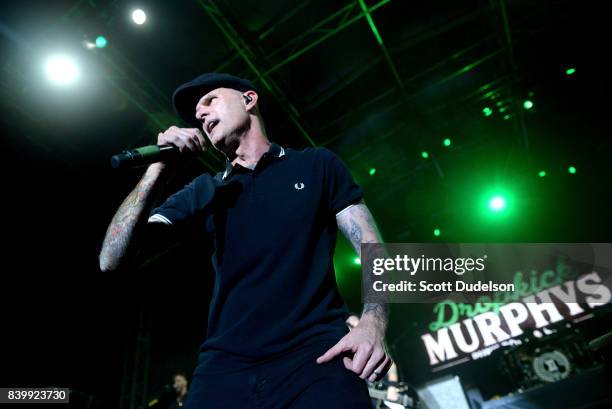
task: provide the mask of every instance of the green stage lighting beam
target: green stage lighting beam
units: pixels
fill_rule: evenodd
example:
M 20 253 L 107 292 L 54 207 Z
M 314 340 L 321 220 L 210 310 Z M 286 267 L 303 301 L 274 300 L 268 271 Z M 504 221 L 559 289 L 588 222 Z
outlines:
M 376 26 L 364 1 L 365 0 L 359 0 L 359 3 L 366 17 L 368 23 L 379 45 L 383 45 L 383 42 L 378 30 Z

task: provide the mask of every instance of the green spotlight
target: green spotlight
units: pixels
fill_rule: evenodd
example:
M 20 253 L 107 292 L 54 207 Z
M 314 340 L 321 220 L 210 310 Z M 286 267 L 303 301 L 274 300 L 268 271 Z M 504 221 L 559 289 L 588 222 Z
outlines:
M 575 167 L 574 166 L 570 166 L 568 169 L 568 172 L 571 174 L 575 174 L 577 171 Z
M 421 155 L 424 159 L 427 159 L 429 157 L 429 153 L 427 151 L 423 151 L 422 150 Z
M 506 200 L 503 196 L 497 195 L 496 195 L 489 200 L 489 209 L 495 212 L 499 212 L 505 209 L 506 205 Z
M 443 144 L 445 147 L 449 147 L 451 144 L 451 140 L 450 138 L 446 138 L 443 140 Z
M 439 237 L 441 233 L 441 232 L 439 228 L 435 228 L 433 232 L 434 236 Z
M 525 100 L 523 103 L 523 105 L 524 109 L 529 110 L 533 107 L 534 104 L 533 103 L 531 100 Z
M 505 112 L 507 108 L 505 107 L 501 107 L 500 109 L 499 107 L 499 112 L 501 113 Z
M 569 75 L 573 75 L 576 71 L 576 69 L 572 67 L 573 68 L 568 68 L 565 73 L 569 76 Z
M 97 48 L 104 48 L 108 43 L 107 39 L 105 37 L 100 35 L 96 38 L 95 43 Z
M 504 115 L 503 119 L 505 120 L 509 120 L 511 117 L 511 115 L 509 114 L 505 114 L 507 115 Z
M 482 111 L 485 116 L 486 117 L 491 116 L 493 114 L 493 110 L 489 107 L 485 107 Z
M 546 171 L 542 170 L 540 172 L 539 170 L 538 176 L 541 177 L 545 177 L 546 175 Z
M 498 186 L 491 186 L 482 192 L 482 194 L 476 204 L 479 210 L 480 216 L 488 223 L 501 223 L 500 226 L 509 221 L 515 216 L 518 204 L 516 200 L 516 192 L 513 191 L 507 186 L 496 185 Z
M 354 264 L 357 265 L 361 265 L 361 262 L 360 257 L 355 257 L 353 261 Z
M 371 168 L 369 171 L 369 175 L 371 176 L 375 174 L 376 172 L 376 168 Z

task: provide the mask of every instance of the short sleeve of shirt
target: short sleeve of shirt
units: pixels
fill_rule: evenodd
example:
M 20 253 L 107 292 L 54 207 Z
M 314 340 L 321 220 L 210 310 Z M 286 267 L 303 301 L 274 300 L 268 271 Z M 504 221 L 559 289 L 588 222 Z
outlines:
M 202 174 L 196 178 L 181 190 L 172 195 L 160 206 L 152 210 L 149 218 L 149 222 L 161 222 L 167 224 L 175 224 L 186 220 L 195 215 L 197 212 L 205 210 L 212 202 L 214 195 L 217 182 L 210 174 Z
M 350 172 L 346 166 L 338 156 L 331 151 L 325 148 L 319 148 L 324 164 L 327 204 L 329 211 L 336 215 L 347 207 L 360 201 L 363 197 L 363 190 L 354 181 Z

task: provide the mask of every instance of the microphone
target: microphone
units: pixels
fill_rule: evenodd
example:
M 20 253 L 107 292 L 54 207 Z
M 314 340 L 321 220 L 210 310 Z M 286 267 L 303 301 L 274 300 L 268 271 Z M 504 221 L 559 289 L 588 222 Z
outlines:
M 150 408 L 166 401 L 171 397 L 169 392 L 174 392 L 174 388 L 170 384 L 166 384 L 160 388 L 153 398 L 149 400 L 146 406 L 148 408 Z
M 173 145 L 150 145 L 130 150 L 126 150 L 119 154 L 113 155 L 111 159 L 111 166 L 116 169 L 121 169 L 145 165 L 166 160 L 177 158 L 180 154 L 179 149 Z

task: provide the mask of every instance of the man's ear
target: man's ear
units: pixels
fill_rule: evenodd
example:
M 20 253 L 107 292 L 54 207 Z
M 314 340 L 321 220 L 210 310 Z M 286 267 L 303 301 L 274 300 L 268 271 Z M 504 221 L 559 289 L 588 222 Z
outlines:
M 246 109 L 250 111 L 251 109 L 257 105 L 258 99 L 258 95 L 255 91 L 251 90 L 244 92 L 243 95 L 244 100 Z

